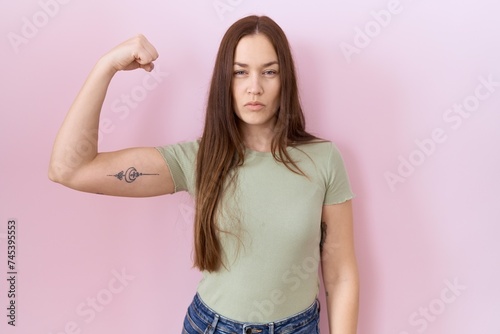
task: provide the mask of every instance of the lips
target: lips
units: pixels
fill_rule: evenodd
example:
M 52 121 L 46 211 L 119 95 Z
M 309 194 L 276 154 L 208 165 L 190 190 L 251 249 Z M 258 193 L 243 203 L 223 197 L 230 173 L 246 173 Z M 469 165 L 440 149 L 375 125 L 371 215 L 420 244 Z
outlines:
M 253 111 L 257 111 L 260 110 L 266 106 L 262 103 L 257 101 L 253 101 L 245 104 L 245 107 Z

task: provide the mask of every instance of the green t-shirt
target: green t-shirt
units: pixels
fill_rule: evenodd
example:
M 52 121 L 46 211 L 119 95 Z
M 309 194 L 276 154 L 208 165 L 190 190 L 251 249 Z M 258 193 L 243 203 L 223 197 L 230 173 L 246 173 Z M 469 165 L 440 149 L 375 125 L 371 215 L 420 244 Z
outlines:
M 290 155 L 307 177 L 292 172 L 282 163 L 276 161 L 271 153 L 246 150 L 244 164 L 237 168 L 234 186 L 228 188 L 222 198 L 220 215 L 218 223 L 221 230 L 220 239 L 224 252 L 223 267 L 215 273 L 204 272 L 198 287 L 199 296 L 209 307 L 222 316 L 241 322 L 271 322 L 291 316 L 305 309 L 312 304 L 317 296 L 319 287 L 318 267 L 320 260 L 319 248 L 322 205 L 338 204 L 354 198 L 340 152 L 331 142 L 316 142 L 287 148 Z M 194 196 L 195 180 L 195 162 L 199 144 L 195 142 L 187 142 L 157 148 L 164 158 L 171 172 L 175 185 L 175 191 L 187 191 Z

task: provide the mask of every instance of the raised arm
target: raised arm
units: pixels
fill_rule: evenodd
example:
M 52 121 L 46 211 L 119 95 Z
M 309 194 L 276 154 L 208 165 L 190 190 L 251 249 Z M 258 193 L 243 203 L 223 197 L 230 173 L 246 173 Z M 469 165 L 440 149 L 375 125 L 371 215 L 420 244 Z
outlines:
M 126 70 L 132 70 L 140 68 L 150 72 L 154 67 L 153 62 L 159 56 L 156 50 L 143 35 L 139 35 L 122 43 L 100 58 L 92 70 L 72 105 L 57 135 L 53 148 L 49 169 L 49 178 L 53 181 L 74 189 L 87 192 L 119 196 L 139 197 L 152 196 L 171 193 L 175 190 L 171 175 L 160 153 L 154 148 L 132 148 L 114 152 L 98 153 L 99 118 L 102 106 L 111 80 L 117 71 Z

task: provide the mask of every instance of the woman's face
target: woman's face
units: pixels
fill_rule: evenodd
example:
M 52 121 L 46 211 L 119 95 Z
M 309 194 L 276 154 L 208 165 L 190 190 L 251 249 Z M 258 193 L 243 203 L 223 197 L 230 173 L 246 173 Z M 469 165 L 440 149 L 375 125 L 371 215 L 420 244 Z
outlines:
M 234 102 L 234 110 L 240 121 L 240 126 L 247 127 L 273 129 L 275 122 L 275 116 L 279 106 L 281 85 L 280 80 L 279 68 L 277 55 L 272 44 L 264 34 L 254 34 L 242 38 L 237 45 L 235 52 L 233 68 L 232 91 Z

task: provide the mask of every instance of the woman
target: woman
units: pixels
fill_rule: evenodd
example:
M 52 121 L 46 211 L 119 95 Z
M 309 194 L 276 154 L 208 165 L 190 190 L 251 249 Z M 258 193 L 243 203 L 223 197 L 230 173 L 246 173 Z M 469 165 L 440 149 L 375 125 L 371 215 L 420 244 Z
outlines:
M 299 101 L 294 66 L 287 39 L 280 27 L 268 17 L 249 16 L 234 23 L 222 39 L 215 65 L 208 99 L 204 132 L 198 141 L 153 148 L 131 148 L 119 151 L 103 153 L 97 151 L 97 137 L 100 111 L 109 83 L 117 71 L 141 68 L 151 72 L 158 53 L 143 35 L 139 35 L 114 48 L 98 61 L 71 107 L 55 141 L 49 171 L 50 179 L 76 190 L 118 196 L 152 196 L 188 191 L 196 200 L 194 263 L 204 274 L 184 321 L 183 333 L 319 333 L 318 268 L 320 260 L 326 292 L 330 334 L 356 334 L 358 303 L 358 277 L 353 241 L 351 200 L 353 196 L 340 154 L 332 143 L 317 138 L 306 132 L 304 119 Z

